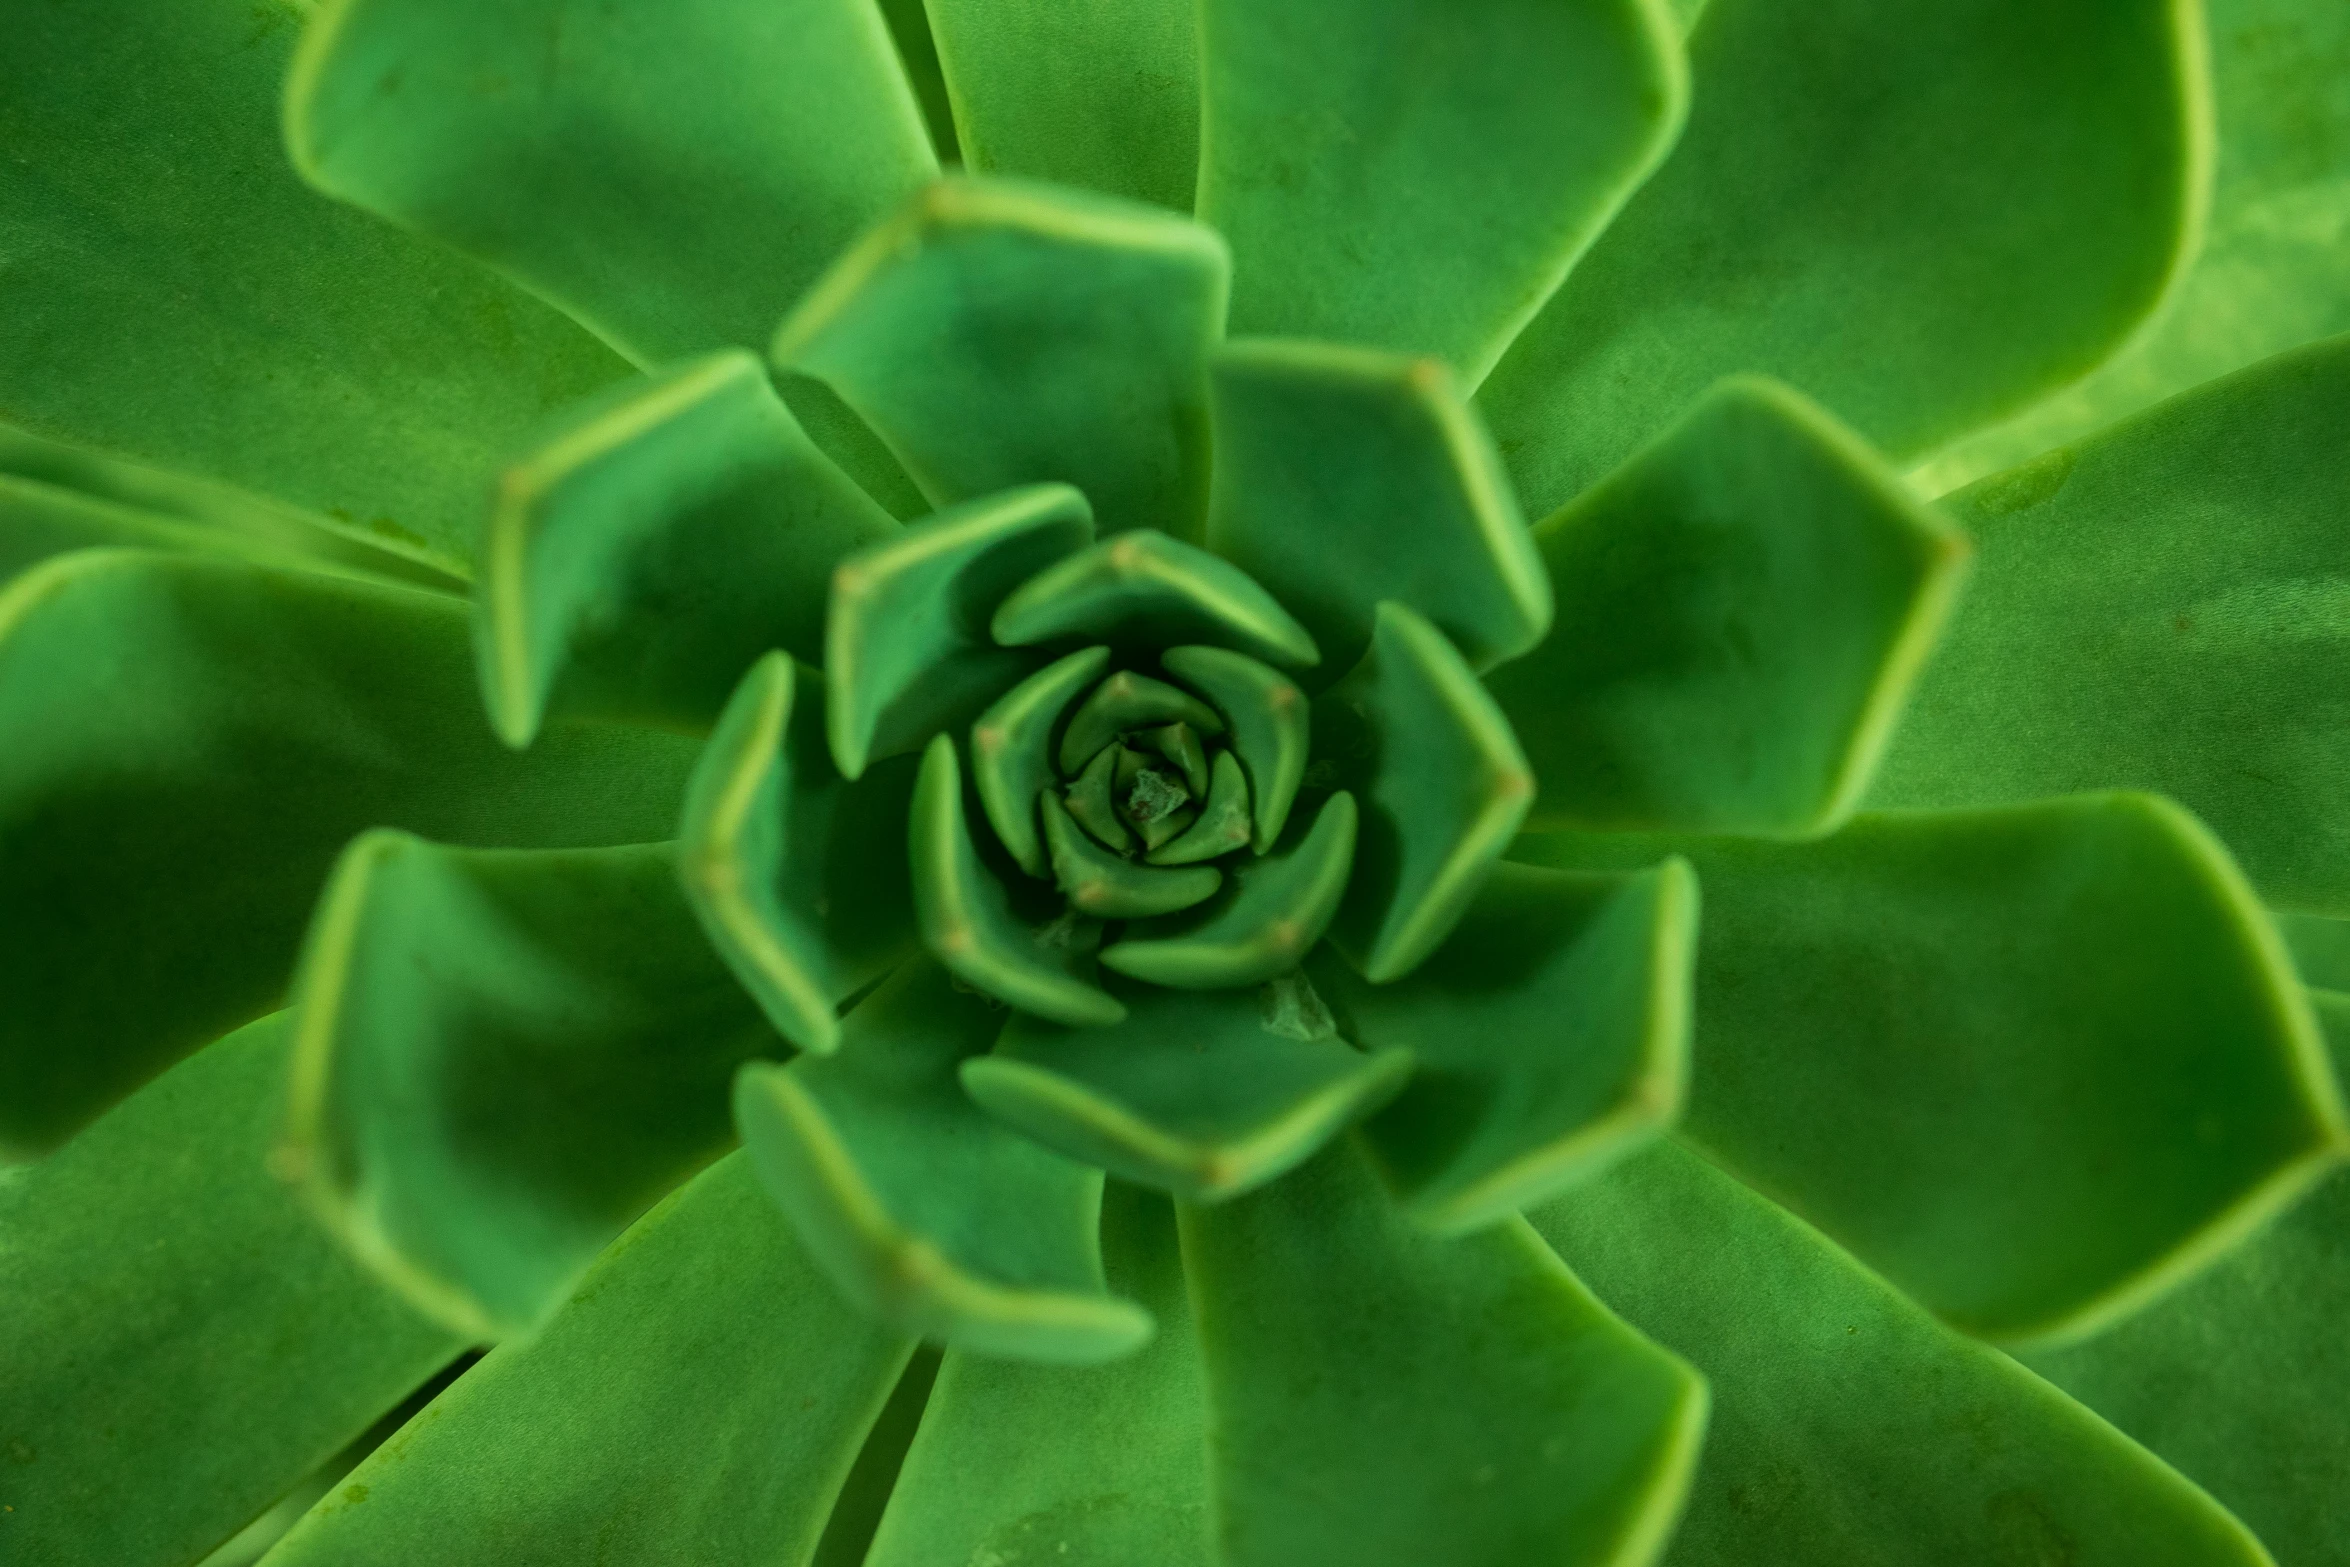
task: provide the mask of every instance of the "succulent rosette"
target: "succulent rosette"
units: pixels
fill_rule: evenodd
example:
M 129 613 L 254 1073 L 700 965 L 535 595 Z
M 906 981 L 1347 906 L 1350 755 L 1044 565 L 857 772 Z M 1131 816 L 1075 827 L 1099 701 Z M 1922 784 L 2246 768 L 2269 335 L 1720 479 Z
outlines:
M 0 1545 L 10 1564 L 376 1563 L 1223 1567 L 2350 1563 L 2345 1114 L 2329 1052 L 2350 1038 L 2350 708 L 2341 694 L 2349 529 L 2350 21 L 2293 0 L 2092 0 L 1349 0 L 280 0 L 22 4 L 0 86 L 0 931 Z

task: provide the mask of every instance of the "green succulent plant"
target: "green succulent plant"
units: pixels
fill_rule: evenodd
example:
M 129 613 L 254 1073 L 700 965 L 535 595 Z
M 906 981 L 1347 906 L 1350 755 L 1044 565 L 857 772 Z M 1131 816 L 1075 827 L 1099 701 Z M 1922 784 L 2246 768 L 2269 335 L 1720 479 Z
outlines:
M 2350 694 L 2350 10 L 2314 0 L 1427 0 L 9 0 L 0 92 L 0 1156 L 0 1559 L 13 1564 L 1343 1567 L 1804 1563 L 2350 1567 L 2350 1175 Z

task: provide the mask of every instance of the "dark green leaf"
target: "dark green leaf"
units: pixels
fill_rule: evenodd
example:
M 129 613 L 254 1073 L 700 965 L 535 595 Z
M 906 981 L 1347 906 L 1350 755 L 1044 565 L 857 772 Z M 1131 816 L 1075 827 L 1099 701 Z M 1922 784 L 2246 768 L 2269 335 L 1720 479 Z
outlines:
M 1141 919 L 1189 908 L 1210 898 L 1222 883 L 1224 875 L 1215 867 L 1160 868 L 1121 859 L 1075 825 L 1058 795 L 1047 791 L 1041 800 L 1044 834 L 1056 881 L 1076 910 L 1098 919 Z
M 995 641 L 1008 646 L 1104 639 L 1123 646 L 1154 650 L 1170 643 L 1210 643 L 1291 667 L 1311 666 L 1321 659 L 1313 638 L 1256 581 L 1218 556 L 1155 531 L 1132 531 L 1101 542 L 1040 572 L 999 607 L 991 624 Z
M 1281 834 L 1306 769 L 1310 739 L 1310 707 L 1297 685 L 1267 666 L 1222 648 L 1178 647 L 1162 653 L 1160 663 L 1172 675 L 1211 701 L 1230 734 L 1230 744 L 1248 779 L 1254 816 L 1253 849 L 1266 854 Z
M 2277 914 L 2272 917 L 2292 956 L 2298 972 L 2307 986 L 2350 993 L 2350 919 L 2296 914 Z
M 973 781 L 996 837 L 1029 876 L 1044 879 L 1050 870 L 1038 830 L 1038 798 L 1057 778 L 1053 763 L 1052 733 L 1079 692 L 1095 683 L 1108 665 L 1109 649 L 1097 647 L 1070 654 L 1025 681 L 984 712 L 972 727 L 971 744 Z M 1118 825 L 1107 809 L 1106 782 L 1102 800 L 1105 824 Z M 1088 830 L 1102 830 L 1089 821 Z
M 1102 953 L 1103 965 L 1152 984 L 1197 990 L 1256 984 L 1295 969 L 1331 925 L 1347 889 L 1357 843 L 1358 814 L 1353 797 L 1342 791 L 1326 799 L 1310 827 L 1278 852 L 1261 860 L 1229 862 L 1230 889 L 1191 914 L 1127 926 L 1124 936 Z
M 1063 774 L 1075 774 L 1097 751 L 1126 730 L 1181 721 L 1210 734 L 1220 731 L 1221 720 L 1216 712 L 1184 690 L 1129 670 L 1121 670 L 1097 686 L 1070 717 L 1059 745 L 1059 762 Z
M 1246 846 L 1251 842 L 1252 820 L 1248 787 L 1241 764 L 1230 750 L 1218 749 L 1196 820 L 1180 835 L 1151 851 L 1147 859 L 1154 865 L 1180 865 L 1215 859 Z

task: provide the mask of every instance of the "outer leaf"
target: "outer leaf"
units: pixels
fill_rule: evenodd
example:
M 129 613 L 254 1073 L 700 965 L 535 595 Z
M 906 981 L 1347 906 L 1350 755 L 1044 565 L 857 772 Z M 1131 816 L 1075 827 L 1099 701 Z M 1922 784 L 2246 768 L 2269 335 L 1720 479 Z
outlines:
M 1310 738 L 1310 708 L 1298 686 L 1271 668 L 1222 648 L 1188 646 L 1169 649 L 1160 658 L 1167 672 L 1209 700 L 1229 731 L 1230 746 L 1248 778 L 1254 818 L 1252 847 L 1261 856 L 1279 839 L 1306 769 Z
M 1205 95 L 1199 215 L 1231 237 L 1236 257 L 1235 329 L 1320 337 L 1448 358 L 1473 386 L 1664 153 L 1679 128 L 1687 90 L 1678 43 L 1663 6 L 1642 0 L 1329 0 L 1274 6 L 1243 0 L 1208 0 L 1203 9 Z
M 1965 538 L 1909 496 L 1860 441 L 1818 408 L 1774 382 L 1742 377 L 1719 386 L 1676 427 L 1537 528 L 1535 538 L 1561 596 L 1558 627 L 1534 654 L 1492 675 L 1492 692 L 1526 746 L 1541 791 L 1531 818 L 1538 827 L 1804 835 L 1828 830 L 1856 805 L 1910 684 L 1945 618 L 1966 558 Z
M 991 626 L 996 641 L 1008 645 L 1104 638 L 1129 647 L 1155 649 L 1174 643 L 1214 643 L 1279 664 L 1308 667 L 1321 659 L 1314 640 L 1257 582 L 1215 554 L 1147 530 L 1105 540 L 1042 571 L 999 606 Z
M 1365 1127 L 1365 1145 L 1414 1218 L 1443 1230 L 1460 1230 L 1496 1222 L 1593 1174 L 1648 1142 L 1679 1117 L 1686 1089 L 1692 977 L 1697 941 L 1698 885 L 1685 860 L 1632 876 L 1578 875 L 1510 864 L 1498 865 L 1458 928 L 1412 975 L 1390 986 L 1368 986 L 1343 962 L 1319 961 L 1312 970 L 1353 1037 L 1368 1048 L 1407 1050 L 1419 1068 L 1408 1087 Z
M 1818 1567 L 1974 1567 L 1987 1563 L 2065 1562 L 2068 1567 L 2268 1567 L 2268 1557 L 2240 1524 L 2177 1473 L 2002 1355 L 1952 1333 L 1810 1228 L 1669 1141 L 1531 1214 L 1536 1227 L 1609 1301 L 1703 1370 L 1714 1390 L 1713 1426 L 1669 1560 L 1676 1567 L 1743 1567 L 1762 1560 Z
M 564 308 L 642 364 L 724 345 L 756 345 L 841 248 L 937 170 L 928 135 L 877 7 L 851 0 L 508 1 L 488 8 L 451 0 L 330 0 L 310 23 L 286 91 L 286 140 L 298 167 L 320 189 L 474 253 Z
M 1412 1068 L 1408 1053 L 1393 1049 L 1365 1055 L 1327 1030 L 1318 1038 L 1300 1038 L 1272 997 L 1249 988 L 1186 992 L 1128 985 L 1122 993 L 1129 1015 L 1111 1027 L 1069 1030 L 1014 1014 L 991 1054 L 966 1060 L 960 1074 L 970 1096 L 999 1119 L 1072 1158 L 1193 1201 L 1215 1202 L 1264 1184 L 1311 1156 L 1342 1129 L 1392 1095 Z
M 2350 1344 L 2341 1331 L 2340 1303 L 2350 1292 L 2350 1175 L 2338 1170 L 2304 1200 L 2175 1293 L 2111 1331 L 2078 1346 L 2027 1356 L 2026 1362 L 2201 1482 L 2256 1530 L 2281 1561 L 2301 1567 L 2339 1567 L 2350 1555 L 2341 1527 L 2340 1500 L 2350 1476 L 2350 1428 L 2341 1417 L 2350 1389 Z M 2337 1073 L 2350 1074 L 2350 996 L 2319 991 L 2312 998 L 2328 1033 Z
M 1127 1354 L 1151 1337 L 1152 1319 L 1141 1307 L 1105 1293 L 1098 1235 L 1101 1177 L 998 1126 L 965 1097 L 956 1074 L 960 1062 L 988 1048 L 1001 1018 L 983 999 L 957 993 L 946 971 L 925 961 L 905 966 L 850 1016 L 838 1054 L 745 1068 L 735 1087 L 736 1119 L 762 1181 L 834 1284 L 863 1310 L 904 1330 L 990 1354 L 1084 1364 Z
M 916 939 L 905 832 L 915 770 L 910 757 L 881 765 L 853 785 L 840 778 L 828 752 L 822 687 L 813 677 L 796 678 L 790 658 L 775 652 L 746 673 L 693 773 L 679 832 L 677 867 L 682 888 L 710 941 L 779 1032 L 806 1050 L 827 1051 L 837 1043 L 836 1008 L 915 950 Z
M 1093 189 L 1190 212 L 1197 178 L 1200 102 L 1198 16 L 1189 0 L 932 0 L 928 8 L 965 161 L 974 172 L 1020 175 Z
M 1260 861 L 1231 863 L 1231 889 L 1192 914 L 1132 925 L 1102 955 L 1103 965 L 1152 984 L 1200 991 L 1258 984 L 1294 970 L 1330 927 L 1348 887 L 1358 839 L 1358 813 L 1353 797 L 1342 791 L 1326 799 L 1311 825 L 1278 853 Z
M 53 559 L 0 590 L 0 985 L 0 1147 L 21 1156 L 45 1151 L 182 1053 L 276 1005 L 320 880 L 350 834 L 370 824 L 394 823 L 449 842 L 560 846 L 653 839 L 667 833 L 691 749 L 677 738 L 627 731 L 554 733 L 526 758 L 500 747 L 477 718 L 462 604 L 443 595 L 311 574 L 129 552 L 87 552 Z
M 497 1348 L 371 1456 L 269 1556 L 270 1567 L 570 1567 L 601 1560 L 659 1567 L 801 1567 L 813 1552 L 828 1511 L 911 1347 L 840 1302 L 757 1187 L 745 1158 L 729 1155 L 669 1198 L 600 1259 L 562 1310 L 535 1336 Z
M 673 1186 L 726 1146 L 725 1089 L 739 1063 L 783 1048 L 708 945 L 678 892 L 670 845 L 565 851 L 453 851 L 393 832 L 369 832 L 355 842 L 326 886 L 295 983 L 296 1051 L 285 1165 L 354 1250 L 434 1315 L 478 1339 L 524 1330 L 553 1308 L 596 1254 Z
M 815 663 L 823 657 L 825 601 L 833 568 L 844 555 L 899 532 L 890 517 L 819 452 L 775 393 L 759 360 L 731 350 L 689 362 L 597 400 L 503 473 L 488 525 L 475 627 L 485 701 L 504 739 L 525 746 L 548 709 L 698 726 L 713 720 L 745 665 L 775 646 Z
M 1391 601 L 1380 606 L 1372 645 L 1354 670 L 1316 705 L 1317 750 L 1333 762 L 1337 781 L 1352 787 L 1363 802 L 1364 821 L 1347 895 L 1332 929 L 1333 940 L 1375 984 L 1399 978 L 1444 940 L 1522 821 L 1534 794 L 1534 781 L 1507 721 L 1449 641 L 1413 611 Z
M 2294 914 L 2272 916 L 2305 985 L 2340 992 L 2350 992 L 2350 919 Z
M 134 1094 L 42 1166 L 0 1173 L 0 1546 L 8 1561 L 56 1567 L 182 1567 L 227 1538 L 394 1405 L 459 1349 L 453 1336 L 413 1315 L 332 1246 L 266 1166 L 279 1115 L 286 1056 L 283 1019 L 269 1018 L 213 1044 Z
M 2342 778 L 2350 771 L 2350 692 L 2342 678 L 2345 629 L 2350 627 L 2350 538 L 2341 525 L 2350 494 L 2340 409 L 2350 397 L 2350 336 L 2282 356 L 1949 499 L 1947 508 L 1979 538 L 1978 578 L 1918 692 L 1871 799 L 1888 805 L 1973 804 L 2096 785 L 2143 787 L 2174 794 L 2224 836 L 2271 904 L 2350 915 L 2350 822 L 2340 808 Z
M 1369 643 L 1376 603 L 1391 598 L 1421 611 L 1479 668 L 1522 654 L 1551 626 L 1551 586 L 1487 436 L 1441 363 L 1327 344 L 1265 339 L 1228 344 L 1214 360 L 1211 387 L 1217 462 L 1210 506 L 1208 540 L 1301 615 L 1333 667 L 1349 666 Z
M 1498 366 L 1480 398 L 1529 510 L 1544 514 L 1602 476 L 1721 375 L 1747 370 L 1776 376 L 1832 408 L 1895 459 L 1907 459 L 2024 406 L 2090 370 L 2145 319 L 2191 252 L 2208 175 L 2209 135 L 2199 7 L 2180 0 L 1955 0 L 1920 11 L 1863 0 L 1711 0 L 1689 37 L 1693 111 L 1678 147 Z
M 1361 1154 L 1343 1143 L 1292 1177 L 1231 1204 L 1178 1210 L 1208 1376 L 1215 1506 L 1222 1559 L 1233 1567 L 1390 1567 L 1650 1563 L 1661 1551 L 1695 1462 L 1706 1411 L 1705 1386 L 1682 1364 L 1609 1315 L 1521 1222 L 1453 1241 L 1418 1234 L 1386 1204 Z
M 1151 208 L 1063 189 L 999 180 L 952 179 L 939 182 L 841 258 L 784 323 L 773 345 L 777 363 L 827 381 L 882 436 L 926 495 L 942 504 L 1038 481 L 1066 481 L 1084 492 L 1106 532 L 1149 525 L 1187 537 L 1197 533 L 1206 481 L 1205 360 L 1224 320 L 1230 261 L 1215 232 Z
M 832 754 L 844 776 L 858 778 L 870 760 L 918 749 L 939 730 L 969 718 L 1045 662 L 1039 655 L 995 648 L 987 624 L 995 606 L 1020 583 L 1048 564 L 1081 548 L 1092 537 L 1092 517 L 1083 496 L 1063 485 L 1035 485 L 946 510 L 845 560 L 834 571 L 824 657 Z
M 1162 1332 L 1141 1352 L 1103 1367 L 1049 1367 L 950 1351 L 867 1561 L 870 1567 L 936 1567 L 942 1563 L 1115 1563 L 1119 1567 L 1212 1567 L 1206 1515 L 1207 1463 L 1201 1371 L 1172 1219 L 1161 1199 L 1114 1184 L 1105 1192 L 1103 1249 L 1110 1282 L 1136 1296 L 1162 1323 Z
M 190 0 L 161 15 L 128 0 L 14 8 L 0 80 L 8 158 L 0 172 L 0 409 L 33 431 L 268 491 L 455 567 L 470 556 L 483 487 L 494 464 L 546 412 L 625 372 L 622 362 L 558 315 L 460 259 L 322 200 L 290 171 L 273 120 L 303 9 L 289 0 Z
M 1718 1164 L 1791 1208 L 1962 1330 L 2009 1340 L 2085 1333 L 2125 1315 L 2225 1250 L 2300 1193 L 2350 1140 L 2317 1034 L 2283 948 L 2217 841 L 2176 807 L 2152 797 L 2102 794 L 1994 811 L 1865 815 L 1836 836 L 1801 846 L 1721 839 L 1688 846 L 1707 891 L 1706 933 L 1699 955 L 1693 1091 L 1683 1135 Z M 1521 858 L 1578 859 L 1571 840 L 1525 839 Z M 1635 839 L 1617 849 L 1628 857 L 1653 852 Z

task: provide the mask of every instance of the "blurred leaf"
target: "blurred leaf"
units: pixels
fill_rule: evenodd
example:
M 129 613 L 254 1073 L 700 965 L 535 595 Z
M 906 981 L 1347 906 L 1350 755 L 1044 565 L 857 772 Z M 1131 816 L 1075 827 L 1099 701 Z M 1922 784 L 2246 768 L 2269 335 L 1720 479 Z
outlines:
M 1748 1567 L 1757 1561 L 1840 1567 L 2064 1563 L 2064 1567 L 2271 1567 L 2245 1528 L 2181 1476 L 2004 1356 L 1947 1329 L 1813 1230 L 1670 1140 L 1528 1215 L 1538 1230 L 1613 1306 L 1697 1365 L 1713 1387 L 1712 1425 L 1669 1567 Z
M 728 345 L 756 346 L 841 249 L 937 172 L 928 134 L 878 8 L 864 0 L 689 0 L 581 5 L 569 0 L 324 0 L 307 28 L 286 89 L 285 138 L 296 165 L 320 189 L 476 255 L 560 306 L 641 364 Z
M 1223 1561 L 1233 1567 L 1510 1567 L 1536 1561 L 1570 1567 L 1637 1567 L 1661 1552 L 1696 1461 L 1705 1419 L 1705 1387 L 1685 1366 L 1615 1319 L 1519 1220 L 1462 1239 L 1436 1239 L 1412 1228 L 1386 1201 L 1360 1152 L 1343 1142 L 1286 1179 L 1228 1204 L 1178 1209 L 1208 1378 L 1214 1502 Z
M 277 1005 L 320 880 L 351 834 L 390 823 L 451 843 L 560 847 L 656 839 L 670 833 L 692 746 L 681 738 L 627 730 L 563 730 L 520 758 L 497 743 L 478 717 L 462 602 L 406 588 L 187 557 L 96 550 L 52 559 L 0 590 L 0 861 L 8 865 L 0 922 L 0 1149 L 21 1157 L 42 1152 L 187 1050 Z
M 1744 370 L 1775 376 L 1829 407 L 1896 460 L 1906 460 L 2021 408 L 2090 370 L 2137 329 L 2191 255 L 2208 179 L 2210 139 L 2197 10 L 2173 0 L 1950 0 L 1920 9 L 1868 0 L 1710 0 L 1688 39 L 1692 111 L 1678 146 L 1495 369 L 1480 398 L 1529 512 L 1542 516 L 1605 474 L 1719 377 Z
M 29 1567 L 183 1567 L 237 1531 L 458 1353 L 458 1339 L 412 1313 L 334 1246 L 266 1165 L 282 1110 L 288 1034 L 281 1015 L 251 1025 L 193 1055 L 102 1116 L 68 1147 L 37 1167 L 0 1171 L 0 1552 Z
M 2350 919 L 2288 913 L 2271 915 L 2304 983 L 2314 988 L 2350 992 Z
M 2342 811 L 2344 777 L 2350 777 L 2350 529 L 2350 443 L 2341 412 L 2350 397 L 2350 336 L 2278 357 L 1948 499 L 1944 507 L 1976 536 L 1979 565 L 1940 651 L 1927 669 L 1870 796 L 1871 805 L 1970 805 L 2091 787 L 2143 787 L 2175 796 L 2224 837 L 2268 902 L 2283 907 L 2350 915 L 2350 815 Z
M 1526 748 L 1539 784 L 1533 824 L 1599 831 L 1681 831 L 1803 836 L 1830 829 L 1856 805 L 1914 675 L 1945 619 L 1967 555 L 1964 537 L 1908 494 L 1856 437 L 1798 394 L 1757 377 L 1721 384 L 1672 430 L 1536 528 L 1535 539 L 1560 597 L 1556 629 L 1532 654 L 1493 673 L 1489 686 Z M 2048 683 L 2048 667 L 2033 666 L 2034 684 Z
M 823 379 L 880 434 L 925 494 L 941 505 L 1040 481 L 1064 481 L 1081 489 L 1105 533 L 1145 526 L 1196 537 L 1206 487 L 1206 358 L 1222 327 L 1230 271 L 1223 242 L 1213 231 L 1149 206 L 1019 181 L 951 177 L 933 185 L 840 258 L 782 325 L 772 350 L 779 366 Z
M 1674 27 L 1652 0 L 1317 0 L 1268 6 L 1257 0 L 1205 0 L 1202 10 L 1205 92 L 1199 215 L 1230 237 L 1236 260 L 1233 329 L 1340 340 L 1447 359 L 1473 387 L 1667 150 L 1680 127 L 1688 84 Z
M 494 465 L 546 412 L 626 373 L 623 362 L 559 315 L 462 259 L 320 198 L 287 167 L 277 123 L 282 81 L 307 7 L 292 0 L 185 0 L 162 11 L 126 0 L 79 0 L 12 7 L 0 79 L 0 295 L 0 410 L 27 429 L 275 494 L 458 568 L 472 555 L 482 492 Z
M 999 1126 L 964 1095 L 956 1068 L 991 1045 L 1003 1016 L 988 1000 L 960 992 L 944 969 L 920 959 L 905 966 L 849 1015 L 837 1054 L 745 1068 L 737 1082 L 734 1108 L 748 1154 L 763 1183 L 835 1286 L 867 1313 L 902 1330 L 993 1355 L 1086 1364 L 1131 1353 L 1152 1335 L 1151 1317 L 1134 1303 L 1105 1293 L 1098 1235 L 1101 1177 Z
M 745 1157 L 725 1157 L 640 1221 L 594 1265 L 565 1306 L 534 1336 L 498 1347 L 368 1459 L 266 1559 L 270 1567 L 574 1567 L 593 1561 L 643 1567 L 774 1567 L 808 1560 L 833 1500 L 912 1348 L 839 1300 L 756 1185 Z
M 485 539 L 474 627 L 484 695 L 493 721 L 509 744 L 527 746 L 547 711 L 698 727 L 713 720 L 746 666 L 778 646 L 813 664 L 823 658 L 826 600 L 835 564 L 851 552 L 899 533 L 892 519 L 818 451 L 777 396 L 760 361 L 739 349 L 689 361 L 577 409 L 535 449 L 503 470 Z
M 1368 986 L 1343 962 L 1317 961 L 1312 971 L 1355 1040 L 1366 1048 L 1408 1051 L 1418 1069 L 1400 1096 L 1365 1126 L 1365 1148 L 1413 1217 L 1441 1229 L 1460 1230 L 1495 1222 L 1604 1168 L 1656 1136 L 1681 1114 L 1688 1069 L 1691 977 L 1697 943 L 1698 888 L 1685 860 L 1631 876 L 1581 875 L 1506 863 L 1498 865 L 1449 939 L 1409 976 L 1389 986 Z

